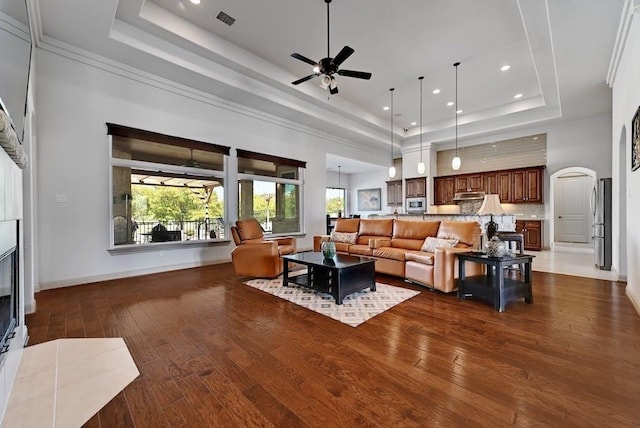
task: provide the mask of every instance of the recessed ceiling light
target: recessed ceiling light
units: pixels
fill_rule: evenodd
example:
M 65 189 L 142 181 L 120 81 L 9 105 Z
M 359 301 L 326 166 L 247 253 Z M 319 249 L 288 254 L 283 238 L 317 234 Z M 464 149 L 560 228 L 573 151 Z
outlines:
M 510 65 L 504 65 L 499 69 L 504 72 L 504 71 L 508 71 L 511 68 Z
M 412 126 L 416 126 L 417 124 L 417 122 L 411 122 L 410 125 Z
M 523 97 L 523 94 L 521 93 L 519 93 L 513 96 L 515 97 L 513 98 L 518 99 Z
M 432 91 L 434 95 L 435 94 L 439 94 L 441 92 L 439 88 L 438 90 L 437 88 Z
M 454 102 L 451 101 L 447 103 L 447 106 L 450 107 L 454 105 Z
M 464 111 L 460 109 L 455 112 L 458 114 L 460 114 Z
M 200 0 L 190 0 L 192 3 L 197 5 L 200 4 Z
M 383 109 L 385 111 L 389 110 L 389 106 L 384 106 Z

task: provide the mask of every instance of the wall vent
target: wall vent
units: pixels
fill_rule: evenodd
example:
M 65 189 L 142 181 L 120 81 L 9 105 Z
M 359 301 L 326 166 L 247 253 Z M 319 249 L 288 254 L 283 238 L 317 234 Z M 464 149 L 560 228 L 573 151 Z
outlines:
M 234 24 L 236 20 L 232 17 L 222 11 L 220 11 L 217 16 L 216 18 L 229 26 L 233 25 Z

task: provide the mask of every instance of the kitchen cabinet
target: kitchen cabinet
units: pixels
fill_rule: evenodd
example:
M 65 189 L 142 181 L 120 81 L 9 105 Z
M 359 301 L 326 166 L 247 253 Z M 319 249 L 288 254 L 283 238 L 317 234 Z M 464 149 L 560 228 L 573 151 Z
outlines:
M 524 249 L 529 250 L 538 251 L 542 250 L 543 244 L 543 229 L 541 220 L 516 220 L 516 232 L 523 234 L 524 240 Z
M 526 168 L 528 169 L 515 170 L 511 172 L 511 188 L 512 196 L 509 202 L 516 203 L 543 203 L 542 190 L 542 168 Z
M 488 194 L 497 194 L 499 197 L 501 202 L 506 203 L 511 202 L 511 171 L 497 171 L 495 172 L 485 173 L 484 182 L 484 192 Z
M 417 197 L 426 197 L 426 180 L 424 176 L 419 178 L 405 179 L 406 191 L 406 198 Z
M 454 177 L 435 177 L 434 180 L 434 205 L 449 205 L 454 204 Z
M 467 174 L 458 176 L 454 176 L 455 178 L 455 192 L 484 191 L 484 173 L 479 173 L 475 174 Z
M 544 203 L 543 192 L 543 176 L 544 166 L 531 167 L 470 174 L 466 174 L 444 177 L 434 177 L 434 204 L 441 205 L 453 203 L 452 198 L 448 199 L 449 186 L 453 187 L 453 193 L 472 191 L 479 191 L 499 195 L 501 203 L 527 203 L 540 204 Z
M 393 181 L 387 181 L 387 206 L 403 206 L 402 187 L 402 180 L 395 180 Z

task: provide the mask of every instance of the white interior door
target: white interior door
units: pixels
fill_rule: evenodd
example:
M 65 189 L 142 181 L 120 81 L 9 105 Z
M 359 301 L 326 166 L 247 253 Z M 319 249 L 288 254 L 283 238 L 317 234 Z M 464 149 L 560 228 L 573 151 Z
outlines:
M 589 203 L 593 186 L 591 177 L 587 175 L 571 175 L 558 177 L 555 184 L 555 199 L 554 203 L 555 209 L 555 228 L 554 226 L 555 234 L 554 241 L 559 242 L 589 243 L 591 239 L 591 211 Z

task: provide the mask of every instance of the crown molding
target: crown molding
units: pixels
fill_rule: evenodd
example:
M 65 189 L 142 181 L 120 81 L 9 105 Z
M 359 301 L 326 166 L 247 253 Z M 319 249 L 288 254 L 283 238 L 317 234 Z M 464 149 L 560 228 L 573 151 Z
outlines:
M 38 41 L 38 49 L 63 57 L 69 60 L 83 64 L 139 83 L 159 89 L 238 114 L 318 138 L 336 144 L 360 150 L 371 151 L 372 147 L 370 143 L 366 144 L 339 137 L 323 131 L 226 99 L 190 87 L 158 76 L 139 69 L 96 54 L 84 50 L 56 39 L 45 36 Z M 378 144 L 373 147 L 380 149 L 382 155 L 387 152 L 386 144 Z
M 606 82 L 611 89 L 614 86 L 620 64 L 628 39 L 631 26 L 634 16 L 640 15 L 640 0 L 626 0 L 623 8 L 611 58 L 607 75 Z

